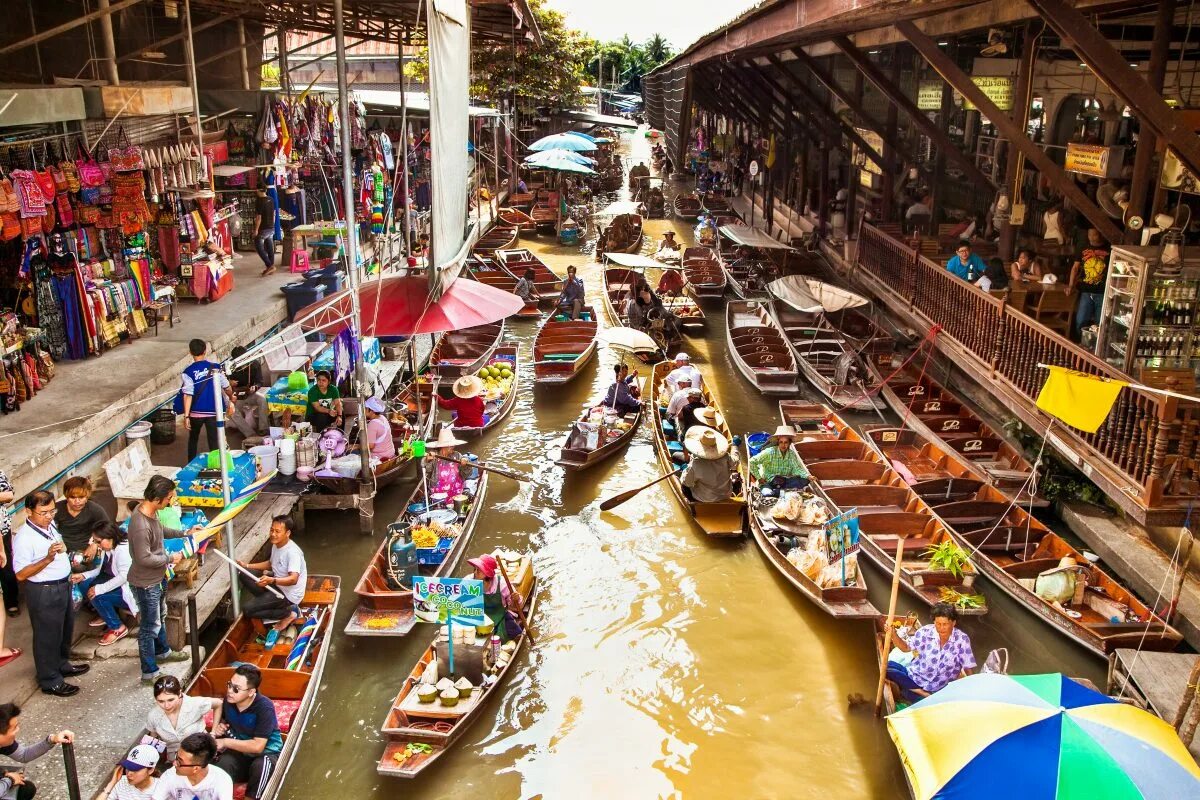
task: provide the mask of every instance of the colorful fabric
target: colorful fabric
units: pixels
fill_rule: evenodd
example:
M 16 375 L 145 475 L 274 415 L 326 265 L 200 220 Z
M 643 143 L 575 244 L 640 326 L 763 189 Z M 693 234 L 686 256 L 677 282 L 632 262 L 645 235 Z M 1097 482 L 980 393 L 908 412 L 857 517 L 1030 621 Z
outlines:
M 1048 377 L 1036 400 L 1036 406 L 1071 426 L 1090 433 L 1095 433 L 1108 416 L 1122 388 L 1129 385 L 1125 382 L 1103 378 L 1050 365 Z
M 968 635 L 959 628 L 955 627 L 945 645 L 940 645 L 940 638 L 934 625 L 930 624 L 921 627 L 909 638 L 908 643 L 915 656 L 908 667 L 909 674 L 926 692 L 935 693 L 960 676 L 964 669 L 972 669 L 977 666 Z
M 1200 770 L 1169 723 L 1133 706 L 1118 702 L 1058 674 L 1008 676 L 983 673 L 956 681 L 945 689 L 888 718 L 889 733 L 897 747 L 915 798 L 970 798 L 974 800 L 1029 798 L 1064 800 L 1142 800 L 1146 798 L 1179 798 L 1200 796 Z
M 751 473 L 761 481 L 768 481 L 777 476 L 808 478 L 809 473 L 794 448 L 790 446 L 782 453 L 776 445 L 771 445 L 760 452 L 750 460 Z

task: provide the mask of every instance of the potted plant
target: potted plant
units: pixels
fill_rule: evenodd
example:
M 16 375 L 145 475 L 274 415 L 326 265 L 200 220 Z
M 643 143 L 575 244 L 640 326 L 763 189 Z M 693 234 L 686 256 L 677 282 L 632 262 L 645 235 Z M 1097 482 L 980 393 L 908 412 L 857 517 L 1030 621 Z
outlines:
M 930 568 L 947 572 L 957 579 L 961 580 L 966 588 L 973 585 L 974 577 L 974 569 L 969 560 L 967 553 L 952 540 L 947 539 L 939 543 L 932 545 L 926 550 L 925 555 L 928 559 Z

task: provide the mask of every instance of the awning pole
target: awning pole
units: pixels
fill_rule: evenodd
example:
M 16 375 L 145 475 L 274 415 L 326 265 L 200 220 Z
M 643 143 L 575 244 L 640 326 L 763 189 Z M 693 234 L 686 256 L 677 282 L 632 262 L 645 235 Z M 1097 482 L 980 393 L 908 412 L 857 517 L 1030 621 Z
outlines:
M 398 62 L 400 71 L 401 133 L 398 159 L 401 163 L 402 173 L 401 187 L 403 194 L 403 206 L 404 218 L 403 227 L 405 239 L 403 251 L 406 257 L 411 254 L 412 242 L 408 151 L 408 131 L 406 89 L 407 79 L 404 63 L 405 52 L 410 42 L 410 29 L 405 25 L 402 39 Z
M 243 91 L 249 91 L 251 87 L 247 49 L 248 44 L 243 17 L 237 18 L 237 33 L 239 49 L 242 86 Z
M 218 366 L 210 371 L 210 382 L 212 386 L 218 439 L 218 450 L 222 487 L 222 510 L 229 508 L 232 501 L 230 477 L 227 458 L 230 458 L 226 432 L 226 398 L 222 389 L 222 370 Z M 232 519 L 228 519 L 224 526 L 224 548 L 227 555 L 227 564 L 229 572 L 232 611 L 235 618 L 241 614 L 240 587 L 236 563 L 236 545 Z M 185 10 L 188 4 L 185 0 Z
M 184 21 L 186 34 L 185 43 L 185 57 L 193 103 L 193 113 L 195 117 L 195 136 L 198 150 L 203 153 L 202 119 L 198 91 L 197 79 L 190 0 L 184 0 Z
M 359 292 L 358 242 L 355 221 L 355 204 L 351 147 L 350 108 L 347 79 L 343 0 L 333 0 L 335 24 L 336 66 L 338 89 L 341 147 L 342 185 L 346 231 L 347 272 L 352 309 L 352 323 L 355 334 L 361 338 L 363 333 Z M 365 482 L 371 479 L 370 452 L 367 446 L 364 392 L 367 386 L 364 359 L 359 357 L 355 372 L 355 381 L 359 395 L 357 413 L 360 442 L 361 479 Z M 365 527 L 373 512 L 369 504 L 360 507 L 360 517 Z
M 101 29 L 105 68 L 110 85 L 119 87 L 120 83 L 114 34 L 109 0 L 97 0 L 97 10 L 104 13 L 99 20 Z

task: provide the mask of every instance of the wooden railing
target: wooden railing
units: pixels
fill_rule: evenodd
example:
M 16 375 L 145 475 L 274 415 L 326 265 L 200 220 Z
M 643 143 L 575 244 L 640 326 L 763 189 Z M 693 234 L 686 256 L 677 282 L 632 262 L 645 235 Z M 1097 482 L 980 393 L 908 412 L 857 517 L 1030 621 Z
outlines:
M 904 304 L 911 315 L 928 325 L 938 324 L 943 328 L 938 337 L 950 337 L 964 356 L 975 359 L 967 371 L 1000 383 L 1005 399 L 1022 405 L 1014 410 L 1026 419 L 1044 419 L 1034 404 L 1047 375 L 1037 364 L 1051 364 L 1101 376 L 1130 380 L 1125 374 L 1006 303 L 1005 298 L 994 296 L 948 273 L 945 268 L 867 223 L 861 226 L 856 265 L 887 290 L 879 294 L 894 307 Z M 1186 502 L 1186 495 L 1200 477 L 1200 406 L 1137 390 L 1123 389 L 1105 423 L 1093 435 L 1060 425 L 1055 433 L 1081 457 L 1089 474 L 1121 505 L 1144 521 L 1151 516 L 1163 522 Z

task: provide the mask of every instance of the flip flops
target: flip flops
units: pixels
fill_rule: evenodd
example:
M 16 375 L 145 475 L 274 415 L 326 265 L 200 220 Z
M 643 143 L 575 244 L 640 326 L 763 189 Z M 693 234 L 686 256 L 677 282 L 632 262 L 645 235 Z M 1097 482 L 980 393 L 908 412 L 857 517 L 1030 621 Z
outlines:
M 2 667 L 13 661 L 22 655 L 23 651 L 19 648 L 9 648 L 10 652 L 8 656 L 0 656 L 0 667 Z

